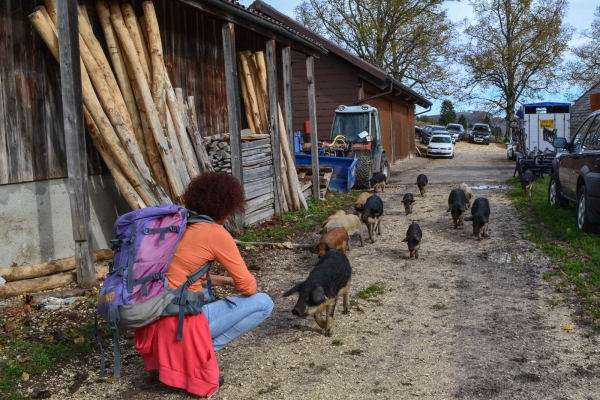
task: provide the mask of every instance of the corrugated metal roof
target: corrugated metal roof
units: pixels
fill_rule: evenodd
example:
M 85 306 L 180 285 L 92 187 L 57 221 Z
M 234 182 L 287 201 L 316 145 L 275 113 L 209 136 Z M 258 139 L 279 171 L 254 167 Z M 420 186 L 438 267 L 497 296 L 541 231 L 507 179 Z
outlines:
M 360 58 L 304 26 L 260 0 L 257 0 L 249 6 L 249 9 L 254 11 L 258 15 L 263 15 L 267 18 L 281 21 L 284 25 L 295 31 L 301 32 L 305 36 L 319 43 L 323 43 L 324 47 L 331 52 L 353 64 L 360 69 L 371 75 L 383 83 L 387 83 L 392 84 L 412 98 L 415 103 L 425 108 L 432 106 L 432 103 L 423 96 L 395 79 L 387 73 L 378 67 Z
M 230 6 L 235 7 L 244 12 L 246 12 L 272 24 L 276 25 L 292 33 L 302 39 L 322 49 L 324 55 L 328 52 L 328 51 L 323 44 L 322 44 L 310 37 L 284 23 L 273 18 L 263 13 L 257 11 L 248 7 L 243 6 L 236 0 L 216 0 L 216 2 L 224 3 Z

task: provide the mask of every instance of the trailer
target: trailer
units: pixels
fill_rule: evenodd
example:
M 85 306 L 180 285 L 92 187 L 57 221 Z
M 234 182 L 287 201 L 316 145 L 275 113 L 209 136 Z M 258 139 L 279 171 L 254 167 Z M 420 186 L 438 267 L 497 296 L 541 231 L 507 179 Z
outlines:
M 570 136 L 570 113 L 571 103 L 565 102 L 540 102 L 536 103 L 523 104 L 516 114 L 518 121 L 519 127 L 525 135 L 523 140 L 524 150 L 535 154 L 539 151 L 554 151 L 552 144 L 544 140 L 544 129 L 553 131 L 553 137 L 564 137 L 568 140 Z

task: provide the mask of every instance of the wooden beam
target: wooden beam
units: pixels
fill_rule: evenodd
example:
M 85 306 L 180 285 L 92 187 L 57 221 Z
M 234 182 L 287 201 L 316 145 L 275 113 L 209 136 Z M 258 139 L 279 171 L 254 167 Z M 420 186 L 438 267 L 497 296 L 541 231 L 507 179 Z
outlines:
M 280 148 L 279 125 L 278 96 L 275 40 L 266 40 L 266 53 L 267 65 L 269 106 L 269 124 L 271 139 L 272 152 L 274 171 L 275 183 L 275 212 L 278 214 L 283 213 L 284 207 L 282 199 L 281 156 Z
M 76 261 L 77 283 L 81 286 L 90 287 L 96 283 L 91 236 L 89 225 L 90 211 L 87 181 L 87 160 L 86 156 L 81 75 L 77 0 L 58 1 L 57 9 L 62 100 L 68 175 L 68 189 L 70 201 Z
M 295 141 L 293 127 L 293 104 L 292 81 L 292 69 L 291 50 L 290 46 L 285 46 L 282 50 L 282 59 L 284 94 L 284 120 L 291 154 L 295 154 Z M 288 168 L 292 168 L 294 166 L 288 166 Z
M 265 20 L 263 25 L 262 18 L 255 15 L 242 9 L 237 5 L 226 2 L 215 0 L 178 0 L 178 1 L 204 13 L 209 15 L 214 18 L 231 22 L 259 35 L 276 40 L 280 43 L 291 47 L 305 54 L 318 58 L 327 52 L 321 49 L 285 28 L 272 23 Z
M 311 132 L 311 155 L 313 171 L 319 171 L 318 148 L 317 140 L 318 136 L 317 125 L 316 102 L 314 79 L 314 58 L 311 56 L 307 56 L 306 62 L 308 93 L 309 116 Z M 317 173 L 312 176 L 313 185 L 312 187 L 313 195 L 320 199 L 319 186 L 319 174 Z
M 241 111 L 239 105 L 240 89 L 239 84 L 237 60 L 235 49 L 235 27 L 233 23 L 229 22 L 224 22 L 222 26 L 223 47 L 225 70 L 228 116 L 230 139 L 232 176 L 238 179 L 243 187 L 242 155 L 241 138 Z M 235 217 L 236 223 L 240 227 L 244 225 L 244 213 L 237 213 Z

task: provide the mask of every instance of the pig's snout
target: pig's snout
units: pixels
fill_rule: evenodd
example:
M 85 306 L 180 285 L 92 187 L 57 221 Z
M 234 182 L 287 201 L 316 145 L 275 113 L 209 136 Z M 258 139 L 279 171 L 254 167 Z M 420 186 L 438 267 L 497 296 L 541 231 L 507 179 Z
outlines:
M 299 309 L 298 311 L 295 307 L 292 311 L 292 314 L 296 316 L 300 316 L 300 314 Z
M 294 315 L 299 317 L 303 317 L 306 316 L 306 307 L 301 306 L 297 306 L 293 308 L 292 313 Z

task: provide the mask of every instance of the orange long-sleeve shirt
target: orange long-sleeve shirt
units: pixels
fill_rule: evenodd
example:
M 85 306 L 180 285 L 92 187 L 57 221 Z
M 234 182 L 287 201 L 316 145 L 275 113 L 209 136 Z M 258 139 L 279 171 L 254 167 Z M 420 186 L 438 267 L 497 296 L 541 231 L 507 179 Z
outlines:
M 176 288 L 181 285 L 187 280 L 187 276 L 208 261 L 217 260 L 233 279 L 236 289 L 243 295 L 253 295 L 257 290 L 255 277 L 249 273 L 236 245 L 231 236 L 222 225 L 201 222 L 188 225 L 176 249 L 166 274 L 170 288 Z M 189 291 L 200 291 L 202 282 L 198 281 L 190 287 Z

